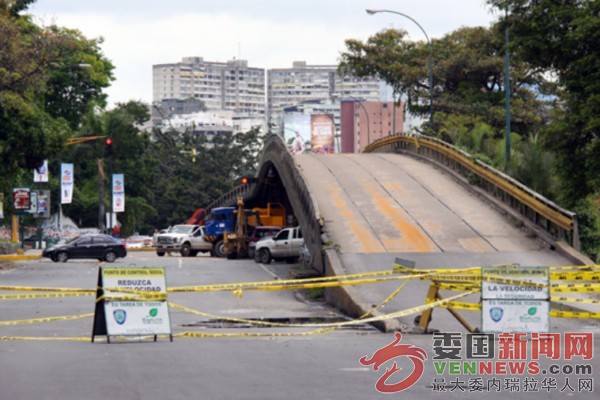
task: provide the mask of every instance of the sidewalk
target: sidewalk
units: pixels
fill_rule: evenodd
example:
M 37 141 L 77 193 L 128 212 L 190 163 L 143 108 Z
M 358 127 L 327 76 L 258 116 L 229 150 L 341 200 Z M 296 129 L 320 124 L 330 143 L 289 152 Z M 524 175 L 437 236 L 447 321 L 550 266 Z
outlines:
M 18 253 L 10 254 L 0 254 L 0 261 L 13 261 L 30 260 L 34 260 L 41 259 L 42 249 L 28 249 L 22 254 L 16 254 Z

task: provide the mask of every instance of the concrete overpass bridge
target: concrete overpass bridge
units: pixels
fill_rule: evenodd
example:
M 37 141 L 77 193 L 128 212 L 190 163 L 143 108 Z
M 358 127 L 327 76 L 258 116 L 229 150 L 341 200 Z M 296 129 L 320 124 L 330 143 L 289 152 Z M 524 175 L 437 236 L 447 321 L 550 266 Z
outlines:
M 473 159 L 469 155 L 438 140 L 419 136 L 393 136 L 370 145 L 364 154 L 317 155 L 307 154 L 292 156 L 281 139 L 275 134 L 266 140 L 258 175 L 258 183 L 244 193 L 249 204 L 271 201 L 281 202 L 291 209 L 302 229 L 311 254 L 311 266 L 320 273 L 335 275 L 392 269 L 396 256 L 414 263 L 417 268 L 454 268 L 484 265 L 510 264 L 533 265 L 568 265 L 588 262 L 576 250 L 579 245 L 576 215 L 558 206 L 503 174 Z M 394 283 L 374 286 L 349 287 L 328 292 L 328 300 L 355 317 L 381 301 L 395 289 Z M 398 297 L 387 306 L 392 311 L 423 304 L 427 288 L 425 283 L 415 283 L 406 296 Z M 386 322 L 384 329 L 406 329 L 414 324 L 411 319 Z M 452 318 L 436 317 L 432 323 L 433 329 L 439 322 L 446 330 L 457 324 Z M 222 201 L 231 202 L 240 192 L 233 192 Z M 470 321 L 477 327 L 478 317 Z

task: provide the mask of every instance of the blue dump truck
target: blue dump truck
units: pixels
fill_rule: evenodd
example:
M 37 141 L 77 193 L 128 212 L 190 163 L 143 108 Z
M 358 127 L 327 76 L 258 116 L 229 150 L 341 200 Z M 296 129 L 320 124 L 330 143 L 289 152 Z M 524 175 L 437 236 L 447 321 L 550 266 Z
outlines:
M 212 209 L 210 214 L 205 222 L 205 240 L 213 243 L 211 254 L 218 257 L 225 257 L 226 255 L 224 245 L 224 232 L 234 232 L 236 215 L 234 213 L 236 209 L 235 207 L 221 207 Z
M 205 222 L 205 234 L 204 239 L 213 244 L 212 248 L 211 255 L 219 257 L 227 257 L 232 258 L 248 256 L 249 243 L 253 236 L 253 231 L 259 227 L 263 226 L 274 227 L 284 227 L 286 224 L 286 210 L 280 203 L 268 203 L 266 207 L 262 208 L 257 207 L 250 210 L 245 210 L 243 201 L 240 197 L 238 200 L 238 207 L 221 207 L 212 209 Z

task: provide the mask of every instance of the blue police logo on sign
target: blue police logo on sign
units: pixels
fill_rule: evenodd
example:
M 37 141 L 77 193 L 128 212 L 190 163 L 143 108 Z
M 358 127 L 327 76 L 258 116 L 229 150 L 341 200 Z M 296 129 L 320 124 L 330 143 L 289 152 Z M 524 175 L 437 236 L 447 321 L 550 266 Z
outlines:
M 122 325 L 125 323 L 127 315 L 126 311 L 122 309 L 117 309 L 113 311 L 114 318 L 116 322 L 120 325 Z
M 491 319 L 495 322 L 499 322 L 502 319 L 503 315 L 503 309 L 499 307 L 492 307 L 490 310 L 490 315 Z

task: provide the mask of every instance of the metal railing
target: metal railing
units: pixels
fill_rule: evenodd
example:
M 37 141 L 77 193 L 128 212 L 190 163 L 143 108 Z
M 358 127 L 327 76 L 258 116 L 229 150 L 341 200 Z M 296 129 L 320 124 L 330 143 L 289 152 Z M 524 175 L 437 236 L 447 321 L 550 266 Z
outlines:
M 399 152 L 410 153 L 423 157 L 457 173 L 467 179 L 467 181 L 478 186 L 490 197 L 503 205 L 517 212 L 524 221 L 548 234 L 556 240 L 564 240 L 576 249 L 580 251 L 580 242 L 576 214 L 563 208 L 500 171 L 474 158 L 467 153 L 439 139 L 420 135 L 398 134 L 377 140 L 365 148 L 365 152 Z
M 235 206 L 237 201 L 237 197 L 243 197 L 245 201 L 252 197 L 252 195 L 257 187 L 256 183 L 250 183 L 245 185 L 240 185 L 234 188 L 230 191 L 226 193 L 211 203 L 206 207 L 206 214 L 208 215 L 213 208 L 223 207 L 230 206 Z

